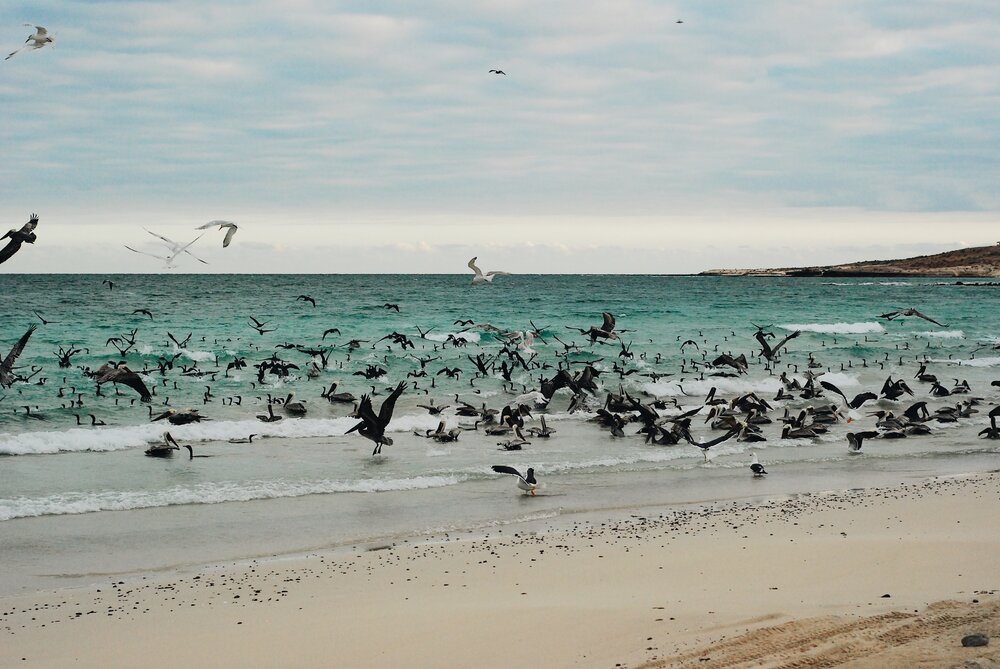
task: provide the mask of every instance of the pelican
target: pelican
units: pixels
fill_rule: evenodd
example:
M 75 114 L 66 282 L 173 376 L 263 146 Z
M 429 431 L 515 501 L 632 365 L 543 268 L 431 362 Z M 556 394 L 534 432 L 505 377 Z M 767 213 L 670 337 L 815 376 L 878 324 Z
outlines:
M 180 450 L 180 447 L 168 431 L 163 434 L 164 443 L 152 445 L 145 450 L 144 455 L 152 457 L 171 457 L 175 451 Z
M 509 273 L 502 271 L 491 271 L 484 274 L 480 268 L 475 263 L 478 257 L 473 257 L 468 263 L 468 267 L 473 270 L 474 276 L 471 281 L 471 285 L 478 285 L 484 283 L 492 283 L 492 282 L 496 276 L 500 276 L 509 275 Z
M 34 26 L 35 32 L 26 39 L 25 45 L 10 53 L 4 60 L 8 60 L 21 51 L 27 49 L 32 50 L 39 49 L 50 43 L 54 43 L 54 36 L 50 36 L 46 28 L 42 26 Z M 31 28 L 32 24 L 23 24 Z
M 383 444 L 392 445 L 393 441 L 390 437 L 385 436 L 385 430 L 391 419 L 396 401 L 405 389 L 406 384 L 401 382 L 383 402 L 378 415 L 374 413 L 370 397 L 363 394 L 357 412 L 361 421 L 351 428 L 345 434 L 357 431 L 361 435 L 376 443 L 372 455 L 374 456 L 380 453 Z
M 33 244 L 36 239 L 36 235 L 33 231 L 38 223 L 38 215 L 33 213 L 30 217 L 29 221 L 19 229 L 12 229 L 3 235 L 0 239 L 9 238 L 10 240 L 0 251 L 0 264 L 11 258 L 21 247 L 23 243 Z
M 228 229 L 223 240 L 222 248 L 227 248 L 232 240 L 238 228 L 238 226 L 233 222 L 221 220 L 214 220 L 197 227 L 196 229 L 203 230 L 218 226 L 220 230 L 223 229 Z
M 32 324 L 25 333 L 13 347 L 6 357 L 0 363 L 0 387 L 9 387 L 14 383 L 13 367 L 14 363 L 23 351 L 29 339 L 38 327 Z
M 504 465 L 493 465 L 492 470 L 497 473 L 510 474 L 518 478 L 517 484 L 518 488 L 535 497 L 538 484 L 534 476 L 534 468 L 528 468 L 526 474 L 522 475 L 518 470 L 512 467 Z

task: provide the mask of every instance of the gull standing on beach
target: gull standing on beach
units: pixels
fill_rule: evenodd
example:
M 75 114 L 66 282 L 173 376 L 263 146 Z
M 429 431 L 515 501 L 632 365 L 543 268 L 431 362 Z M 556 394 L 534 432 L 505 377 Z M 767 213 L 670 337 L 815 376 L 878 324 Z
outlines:
M 49 35 L 45 27 L 41 26 L 35 26 L 35 33 L 29 36 L 25 42 L 25 45 L 10 53 L 4 60 L 8 60 L 21 51 L 26 49 L 33 50 L 39 49 L 50 43 L 54 43 L 54 36 Z M 25 26 L 33 26 L 29 23 L 26 23 Z
M 474 257 L 468 262 L 467 266 L 474 271 L 474 277 L 472 278 L 471 285 L 478 285 L 484 283 L 492 283 L 492 282 L 496 276 L 510 275 L 508 272 L 500 271 L 491 271 L 484 274 L 480 268 L 475 264 L 478 257 Z
M 522 475 L 518 470 L 512 467 L 504 465 L 494 465 L 491 467 L 494 472 L 515 475 L 518 479 L 517 484 L 518 488 L 533 496 L 536 496 L 537 482 L 534 476 L 534 472 L 533 468 L 528 468 L 526 474 Z

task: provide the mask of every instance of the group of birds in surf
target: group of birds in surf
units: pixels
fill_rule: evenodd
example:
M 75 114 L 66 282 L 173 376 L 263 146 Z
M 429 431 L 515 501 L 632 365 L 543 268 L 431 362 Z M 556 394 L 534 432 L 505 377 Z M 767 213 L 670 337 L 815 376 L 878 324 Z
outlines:
M 175 409 L 156 392 L 183 391 L 178 383 L 203 383 L 202 403 L 242 407 L 244 395 L 216 396 L 219 382 L 232 384 L 231 375 L 253 365 L 251 392 L 266 409 L 255 417 L 265 424 L 304 417 L 314 410 L 292 392 L 280 397 L 273 394 L 277 384 L 308 384 L 329 375 L 362 379 L 372 391 L 358 396 L 338 389 L 338 381 L 323 384 L 317 398 L 331 406 L 346 406 L 357 421 L 348 431 L 372 442 L 374 458 L 394 442 L 388 431 L 398 401 L 405 393 L 455 397 L 454 404 L 437 404 L 429 398 L 415 406 L 441 419 L 436 430 L 415 430 L 413 436 L 444 442 L 457 442 L 465 431 L 484 431 L 504 451 L 520 451 L 556 433 L 544 420 L 557 393 L 568 399 L 567 413 L 583 412 L 614 439 L 638 435 L 650 446 L 692 445 L 709 461 L 711 449 L 726 442 L 767 442 L 764 426 L 780 422 L 780 439 L 815 440 L 839 423 L 858 424 L 870 418 L 871 428 L 846 432 L 849 454 L 858 454 L 874 440 L 893 440 L 930 434 L 935 424 L 956 423 L 975 416 L 984 402 L 966 380 L 947 385 L 928 371 L 927 355 L 912 357 L 918 368 L 912 380 L 897 377 L 905 367 L 903 359 L 877 392 L 873 389 L 850 396 L 822 376 L 828 372 L 811 351 L 805 361 L 787 362 L 788 347 L 803 334 L 796 330 L 779 339 L 769 326 L 754 325 L 755 348 L 741 353 L 719 350 L 738 341 L 736 330 L 715 345 L 702 335 L 674 342 L 684 357 L 678 369 L 665 369 L 666 353 L 634 353 L 625 336 L 634 330 L 620 328 L 614 315 L 604 311 L 599 324 L 589 326 L 537 327 L 507 330 L 468 318 L 454 321 L 462 330 L 434 340 L 427 338 L 434 325 L 409 334 L 395 329 L 374 341 L 342 336 L 340 328 L 327 328 L 314 344 L 278 343 L 268 355 L 261 338 L 280 328 L 250 315 L 252 350 L 261 352 L 262 359 L 248 364 L 245 355 L 202 365 L 180 363 L 181 355 L 197 342 L 209 343 L 208 337 L 176 336 L 167 330 L 165 342 L 175 353 L 156 358 L 138 353 L 139 333 L 137 326 L 105 342 L 119 353 L 96 369 L 76 364 L 82 379 L 72 386 L 73 357 L 91 350 L 72 343 L 52 353 L 63 376 L 57 395 L 63 409 L 79 412 L 89 403 L 113 400 L 116 405 L 148 404 L 148 420 L 177 426 L 211 419 L 196 408 Z M 684 391 L 683 382 L 748 376 L 753 367 L 781 382 L 774 398 L 747 391 L 725 399 L 714 386 L 701 401 Z M 16 366 L 39 325 L 32 324 L 0 363 L 0 388 L 9 389 L 19 384 L 46 385 L 43 366 Z M 377 410 L 373 402 L 391 359 L 411 362 L 405 379 L 388 388 Z M 675 396 L 655 396 L 653 386 L 623 387 L 634 374 L 654 383 L 674 376 L 685 405 Z M 515 476 L 521 490 L 533 495 L 539 487 L 533 467 L 523 473 L 510 465 L 495 465 L 491 471 Z M 462 392 L 477 394 L 495 385 L 503 399 L 494 407 L 461 399 Z M 182 447 L 168 432 L 161 443 L 148 448 L 147 456 L 169 456 Z M 913 316 L 942 325 L 914 308 L 882 313 L 886 322 Z M 505 272 L 482 272 L 473 259 L 467 264 L 473 271 L 472 285 L 487 283 Z M 997 423 L 1000 407 L 988 410 L 990 424 L 978 436 L 1000 440 Z M 30 229 L 10 232 L 11 244 L 33 242 L 35 217 Z M 894 364 L 887 352 L 884 359 L 858 361 L 861 366 L 885 368 Z M 750 469 L 755 478 L 768 475 L 764 466 L 753 452 Z M 44 421 L 43 408 L 24 406 L 24 417 Z M 374 307 L 405 318 L 398 302 Z M 304 366 L 280 356 L 278 350 L 306 356 Z M 156 322 L 152 309 L 139 308 L 131 315 Z M 315 297 L 301 294 L 293 302 L 316 306 Z M 446 350 L 451 361 L 435 371 L 432 363 L 442 360 Z M 715 433 L 696 438 L 699 423 Z M 472 367 L 455 364 L 459 349 Z M 474 422 L 447 425 L 451 415 Z M 929 388 L 920 398 L 910 384 Z M 567 330 L 580 335 L 584 342 L 562 335 Z M 93 413 L 90 427 L 106 424 Z M 93 383 L 94 393 L 84 392 L 81 383 Z M 601 379 L 617 376 L 618 388 Z M 254 443 L 254 434 L 235 442 Z M 117 284 L 104 280 L 109 291 Z

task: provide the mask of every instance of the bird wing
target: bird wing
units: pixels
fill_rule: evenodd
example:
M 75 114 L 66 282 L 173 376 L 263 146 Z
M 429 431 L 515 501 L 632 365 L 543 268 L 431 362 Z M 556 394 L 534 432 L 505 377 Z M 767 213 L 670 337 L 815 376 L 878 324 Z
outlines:
M 391 394 L 385 400 L 380 408 L 378 419 L 379 424 L 384 427 L 388 425 L 393 413 L 396 401 L 406 388 L 406 383 L 400 382 Z
M 366 395 L 362 395 L 361 399 L 358 406 L 357 414 L 364 424 L 374 424 L 377 420 L 377 416 L 375 416 L 372 405 L 370 396 Z
M 23 242 L 19 239 L 12 238 L 0 251 L 0 264 L 11 258 L 20 248 Z
M 918 317 L 933 323 L 942 327 L 946 327 L 944 325 L 930 317 L 926 315 L 915 309 L 911 309 L 912 314 Z
M 45 27 L 41 26 L 34 26 L 37 35 L 42 36 L 48 35 L 47 34 L 47 30 Z M 32 24 L 26 24 L 25 25 L 29 26 Z
M 616 323 L 615 317 L 611 313 L 607 312 L 602 312 L 603 319 L 603 323 L 601 329 L 606 332 L 610 333 L 614 330 Z
M 229 227 L 223 241 L 223 246 L 224 248 L 228 247 L 234 236 L 238 228 L 235 224 L 230 223 L 225 227 Z
M 145 228 L 143 228 L 146 232 L 155 237 L 165 242 L 170 245 L 174 248 L 181 246 L 179 243 L 172 240 L 163 236 L 153 232 Z
M 491 468 L 494 472 L 499 473 L 509 474 L 523 478 L 520 472 L 516 469 L 512 467 L 504 465 L 493 465 Z
M 27 234 L 33 231 L 37 226 L 39 219 L 37 214 L 32 214 L 28 222 L 21 227 L 20 232 Z
M 848 400 L 845 394 L 835 385 L 829 382 L 821 380 L 820 385 L 824 388 L 839 395 L 843 398 L 845 403 L 848 403 Z
M 131 388 L 140 394 L 141 401 L 148 402 L 151 400 L 151 394 L 139 375 L 126 367 L 120 367 L 117 376 L 114 380 L 117 383 L 125 385 Z
M 0 379 L 6 380 L 12 370 L 14 363 L 23 351 L 27 343 L 31 336 L 37 328 L 33 323 L 12 348 L 8 354 L 0 364 Z
M 853 400 L 849 403 L 849 407 L 853 409 L 859 409 L 866 401 L 873 400 L 877 400 L 878 396 L 871 392 L 865 392 L 856 395 Z
M 483 272 L 475 263 L 478 257 L 474 257 L 468 262 L 467 266 L 472 269 L 476 277 L 483 277 Z
M 894 311 L 892 312 L 888 312 L 879 316 L 879 318 L 884 318 L 888 320 L 892 320 L 893 319 L 901 313 L 898 311 Z
M 174 257 L 167 257 L 154 254 L 138 250 L 128 246 L 124 245 L 125 248 L 133 252 L 140 254 L 145 255 L 159 259 L 169 263 Z

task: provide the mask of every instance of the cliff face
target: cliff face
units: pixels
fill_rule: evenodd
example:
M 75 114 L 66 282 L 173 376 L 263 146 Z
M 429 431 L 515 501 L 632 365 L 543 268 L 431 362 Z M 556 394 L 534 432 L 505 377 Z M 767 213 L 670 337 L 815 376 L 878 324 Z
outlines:
M 859 277 L 927 276 L 946 277 L 1000 277 L 1000 243 L 994 246 L 974 247 L 936 254 L 893 260 L 866 261 L 837 265 L 793 268 L 743 269 L 720 269 L 704 271 L 701 275 L 744 276 L 804 276 Z

